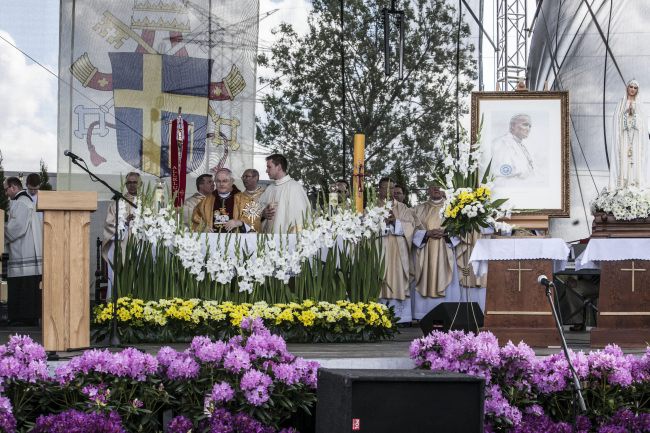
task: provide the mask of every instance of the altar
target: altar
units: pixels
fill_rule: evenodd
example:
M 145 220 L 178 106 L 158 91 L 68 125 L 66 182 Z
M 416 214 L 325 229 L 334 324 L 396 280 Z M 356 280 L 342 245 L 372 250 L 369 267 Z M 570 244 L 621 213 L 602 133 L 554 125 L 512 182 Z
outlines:
M 598 322 L 597 327 L 591 330 L 591 347 L 602 347 L 613 343 L 626 347 L 645 347 L 650 338 L 650 239 L 639 238 L 597 239 L 592 238 L 584 252 L 576 260 L 576 269 L 601 269 Z
M 487 285 L 484 329 L 496 335 L 502 345 L 509 340 L 516 344 L 523 339 L 530 346 L 540 347 L 559 345 L 559 339 L 550 307 L 546 298 L 544 288 L 536 281 L 540 275 L 546 275 L 550 280 L 554 272 L 565 269 L 570 249 L 562 239 L 548 238 L 502 238 L 500 239 L 482 239 L 478 240 L 470 257 L 470 262 L 477 276 L 487 275 Z

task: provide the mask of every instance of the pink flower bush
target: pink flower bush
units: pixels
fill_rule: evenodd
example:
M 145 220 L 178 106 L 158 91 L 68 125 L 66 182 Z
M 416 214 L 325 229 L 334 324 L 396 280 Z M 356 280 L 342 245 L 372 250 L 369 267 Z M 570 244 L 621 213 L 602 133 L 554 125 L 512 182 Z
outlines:
M 212 432 L 292 432 L 280 427 L 298 410 L 308 411 L 315 401 L 316 375 L 319 364 L 298 358 L 289 352 L 283 339 L 270 333 L 259 319 L 243 319 L 242 334 L 225 341 L 214 341 L 204 336 L 195 337 L 188 348 L 181 352 L 165 346 L 154 356 L 132 348 L 116 352 L 105 350 L 89 350 L 57 368 L 52 376 L 48 375 L 45 353 L 42 347 L 27 337 L 13 336 L 8 344 L 0 346 L 0 432 L 14 432 L 17 428 L 22 431 L 25 425 L 34 424 L 42 431 L 89 431 L 106 432 L 131 431 L 162 432 L 161 413 L 167 410 L 186 416 L 176 418 L 171 431 L 204 427 Z M 89 430 L 74 430 L 66 417 L 88 426 Z M 201 426 L 197 423 L 207 415 L 210 421 Z
M 436 331 L 425 337 L 413 341 L 410 348 L 410 356 L 418 367 L 439 371 L 447 371 L 463 373 L 484 378 L 486 382 L 486 398 L 484 407 L 486 420 L 486 432 L 572 432 L 572 407 L 571 376 L 568 364 L 562 353 L 536 359 L 533 350 L 522 342 L 516 345 L 511 342 L 500 348 L 496 339 L 491 333 L 468 334 L 458 331 L 444 333 Z M 571 360 L 582 385 L 589 413 L 579 419 L 578 431 L 606 433 L 650 431 L 650 402 L 647 397 L 650 393 L 650 347 L 642 357 L 624 355 L 619 347 L 611 345 L 600 351 L 587 353 L 570 351 Z

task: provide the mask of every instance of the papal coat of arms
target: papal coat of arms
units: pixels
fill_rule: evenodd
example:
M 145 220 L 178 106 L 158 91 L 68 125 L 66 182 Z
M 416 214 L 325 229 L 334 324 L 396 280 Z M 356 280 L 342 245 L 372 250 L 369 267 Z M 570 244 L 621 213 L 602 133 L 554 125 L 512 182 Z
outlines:
M 240 61 L 251 56 L 234 56 L 233 42 L 238 34 L 253 30 L 257 36 L 257 7 L 253 11 L 241 9 L 249 0 L 242 2 L 226 1 L 217 8 L 208 11 L 209 1 L 205 5 L 185 0 L 72 0 L 75 22 L 84 19 L 84 7 L 90 11 L 87 35 L 79 36 L 86 41 L 83 53 L 73 46 L 73 60 L 69 68 L 73 76 L 84 87 L 85 100 L 74 95 L 73 121 L 73 140 L 86 148 L 91 162 L 97 167 L 111 163 L 106 156 L 112 145 L 122 161 L 134 168 L 158 177 L 167 177 L 173 174 L 174 151 L 183 158 L 183 170 L 188 173 L 227 163 L 228 152 L 239 149 L 238 133 L 244 116 L 253 117 L 255 112 L 245 113 L 245 103 L 237 100 L 245 97 L 247 87 L 254 87 L 254 71 L 250 74 L 251 61 Z M 180 107 L 182 119 L 189 125 L 181 150 L 172 136 L 172 124 L 177 118 Z M 205 157 L 212 148 L 211 159 Z M 111 133 L 112 140 L 104 139 Z M 233 19 L 232 13 L 241 14 Z M 241 46 L 250 51 L 251 46 Z

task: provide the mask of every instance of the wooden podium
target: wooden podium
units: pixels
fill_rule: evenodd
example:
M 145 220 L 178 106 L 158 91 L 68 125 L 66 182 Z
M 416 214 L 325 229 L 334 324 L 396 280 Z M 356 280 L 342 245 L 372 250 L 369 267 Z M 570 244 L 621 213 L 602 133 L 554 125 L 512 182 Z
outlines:
M 44 211 L 43 285 L 43 345 L 46 351 L 61 351 L 73 348 L 83 348 L 90 346 L 90 290 L 89 286 L 90 220 L 90 213 L 97 209 L 97 192 L 57 191 L 40 191 L 37 205 L 38 211 Z
M 561 268 L 566 261 L 570 251 L 565 242 L 557 238 L 530 238 L 505 237 L 498 239 L 478 240 L 470 257 L 470 261 L 480 275 L 487 271 L 486 300 L 484 320 L 484 330 L 490 331 L 496 335 L 501 346 L 511 339 L 516 344 L 522 340 L 531 347 L 559 346 L 560 340 L 550 306 L 546 297 L 545 290 L 537 281 L 539 276 L 544 275 L 551 279 L 555 266 Z
M 495 260 L 489 262 L 486 295 L 486 307 L 483 330 L 491 331 L 499 340 L 500 345 L 504 345 L 509 339 L 516 345 L 522 340 L 531 347 L 541 347 L 556 346 L 560 344 L 560 340 L 546 295 L 545 290 L 537 281 L 538 275 L 547 275 L 550 279 L 553 274 L 553 264 L 551 260 L 545 259 L 538 260 Z
M 626 348 L 635 347 L 645 348 L 650 340 L 650 260 L 620 260 L 618 261 L 604 261 L 600 262 L 601 274 L 599 300 L 598 305 L 599 309 L 597 327 L 591 330 L 591 346 L 601 348 L 613 343 Z

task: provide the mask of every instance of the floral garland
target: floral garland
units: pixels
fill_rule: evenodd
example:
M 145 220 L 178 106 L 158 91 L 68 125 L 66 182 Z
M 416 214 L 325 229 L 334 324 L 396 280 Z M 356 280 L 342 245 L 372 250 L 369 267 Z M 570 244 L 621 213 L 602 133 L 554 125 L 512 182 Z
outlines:
M 287 238 L 278 244 L 273 237 L 269 236 L 262 242 L 262 247 L 249 256 L 238 252 L 234 257 L 228 252 L 229 245 L 220 245 L 213 254 L 206 253 L 206 246 L 199 233 L 195 233 L 183 226 L 172 206 L 157 211 L 139 201 L 137 209 L 133 212 L 134 218 L 130 225 L 134 237 L 138 240 L 163 245 L 179 258 L 183 266 L 200 282 L 208 275 L 214 280 L 223 284 L 237 278 L 240 292 L 252 292 L 255 283 L 263 283 L 268 276 L 287 283 L 291 276 L 299 274 L 304 263 L 317 256 L 323 248 L 333 248 L 339 238 L 350 244 L 356 244 L 365 239 L 370 239 L 381 234 L 386 226 L 385 221 L 388 216 L 391 204 L 380 207 L 369 208 L 363 216 L 349 209 L 343 209 L 335 215 L 318 216 L 298 235 L 295 247 L 291 251 Z
M 612 213 L 617 220 L 630 220 L 648 218 L 650 215 L 650 197 L 647 192 L 641 189 L 633 187 L 612 190 L 604 189 L 598 197 L 591 203 L 592 213 L 599 212 Z
M 195 299 L 176 299 L 152 301 L 123 297 L 118 299 L 117 320 L 125 341 L 136 342 L 159 341 L 189 341 L 193 335 L 204 332 L 225 337 L 238 334 L 243 320 L 247 318 L 260 318 L 269 329 L 291 341 L 309 342 L 326 341 L 331 342 L 336 341 L 347 342 L 352 341 L 390 339 L 396 331 L 394 311 L 379 302 L 359 303 L 344 301 L 332 303 L 307 300 L 299 304 L 295 303 L 269 305 L 265 302 L 235 304 L 231 302 L 220 302 Z M 113 313 L 113 307 L 111 303 L 95 307 L 93 323 L 104 333 L 108 332 Z

